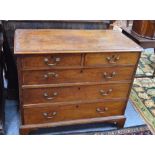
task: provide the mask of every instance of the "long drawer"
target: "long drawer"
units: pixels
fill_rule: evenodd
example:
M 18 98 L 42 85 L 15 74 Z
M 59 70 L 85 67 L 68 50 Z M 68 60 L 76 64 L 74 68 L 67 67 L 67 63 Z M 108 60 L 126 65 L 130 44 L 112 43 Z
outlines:
M 105 53 L 100 53 L 86 54 L 85 59 L 85 65 L 88 66 L 105 65 L 109 64 L 114 65 L 134 65 L 136 64 L 139 57 L 139 53 L 137 52 L 133 53 L 129 52 L 124 53 L 118 52 L 112 53 L 114 52 L 109 52 Z
M 106 99 L 127 98 L 128 94 L 129 86 L 130 88 L 130 83 L 126 83 L 122 84 L 108 84 L 83 86 L 79 86 L 61 87 L 41 88 L 33 88 L 23 89 L 23 104 L 29 104 L 48 103 L 59 102 L 76 101 L 83 100 L 81 101 L 89 100 Z
M 125 104 L 125 102 L 123 101 L 112 101 L 114 102 L 95 103 L 76 104 L 62 105 L 54 105 L 39 107 L 27 107 L 23 109 L 24 124 L 39 124 L 43 123 L 56 122 L 63 121 L 80 119 L 91 118 L 102 117 L 111 116 L 120 115 L 124 114 Z
M 23 71 L 22 84 L 26 85 L 41 84 L 49 84 L 68 83 L 87 82 L 97 82 L 112 81 L 131 80 L 134 71 L 134 67 L 105 67 L 101 68 L 97 68 L 81 69 L 65 69 L 67 70 L 60 69 L 55 69 L 57 70 L 52 69 L 47 71 Z

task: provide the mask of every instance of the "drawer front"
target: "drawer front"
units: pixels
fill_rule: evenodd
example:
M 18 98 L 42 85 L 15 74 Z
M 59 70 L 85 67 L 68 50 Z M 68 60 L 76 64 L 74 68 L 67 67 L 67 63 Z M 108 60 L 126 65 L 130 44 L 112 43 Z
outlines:
M 25 85 L 30 84 L 28 85 L 35 84 L 50 84 L 67 83 L 86 82 L 95 82 L 114 81 L 127 80 L 131 80 L 134 71 L 134 67 L 105 67 L 103 68 L 84 69 L 80 70 L 81 69 L 68 70 L 58 70 L 40 71 L 24 71 L 23 74 L 23 84 Z
M 98 53 L 90 54 L 86 54 L 85 59 L 85 64 L 86 66 L 97 65 L 106 65 L 110 64 L 115 65 L 134 65 L 136 64 L 139 57 L 139 53 L 135 52 L 136 53 L 128 53 L 130 52 L 124 53 L 120 53 L 118 52 L 112 53 L 108 52 L 110 53 Z
M 106 99 L 125 98 L 123 99 L 127 98 L 128 92 L 130 85 L 131 84 L 115 84 L 107 85 L 109 84 L 105 84 L 103 85 L 99 85 L 83 86 L 79 86 L 63 87 L 45 88 L 39 88 L 23 89 L 23 104 L 28 104 L 47 103 L 61 102 L 76 101 L 81 101 L 101 99 Z
M 45 68 L 49 68 L 69 66 L 80 66 L 81 62 L 81 54 L 52 54 L 50 55 L 32 55 L 24 56 L 22 59 L 22 68 L 25 69 L 32 69 L 39 68 L 37 69 Z
M 80 119 L 89 118 L 104 117 L 109 116 L 120 115 L 124 114 L 125 105 L 124 101 L 116 101 L 114 102 L 96 103 L 75 104 L 73 105 L 53 105 L 45 107 L 28 107 L 23 109 L 24 119 L 24 124 L 38 124 L 54 122 L 64 121 Z

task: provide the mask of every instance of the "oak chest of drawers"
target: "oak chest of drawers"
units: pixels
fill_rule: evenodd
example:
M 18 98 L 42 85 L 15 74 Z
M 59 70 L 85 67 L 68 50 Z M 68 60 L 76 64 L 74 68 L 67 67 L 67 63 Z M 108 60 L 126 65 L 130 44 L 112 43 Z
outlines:
M 51 127 L 75 124 L 91 123 L 96 122 L 107 122 L 116 124 L 119 127 L 123 127 L 125 120 L 124 114 L 137 64 L 140 56 L 141 48 L 135 43 L 119 32 L 110 30 L 60 30 L 56 29 L 20 30 L 21 29 L 15 31 L 15 47 L 14 51 L 17 57 L 18 77 L 19 83 L 21 122 L 21 126 L 20 128 L 21 134 L 28 134 L 30 130 L 47 127 Z

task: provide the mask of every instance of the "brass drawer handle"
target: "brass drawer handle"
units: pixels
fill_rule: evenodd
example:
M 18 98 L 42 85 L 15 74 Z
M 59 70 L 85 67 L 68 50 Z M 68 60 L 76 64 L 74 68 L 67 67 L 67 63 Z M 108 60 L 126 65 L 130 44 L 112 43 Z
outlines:
M 46 64 L 49 66 L 53 66 L 57 65 L 58 61 L 59 63 L 61 59 L 59 57 L 55 57 L 54 59 L 53 57 L 54 61 L 53 59 L 54 63 L 49 63 L 49 59 L 48 58 L 44 58 L 45 65 Z
M 49 72 L 46 74 L 44 74 L 44 78 L 54 77 L 54 78 L 58 77 L 58 74 L 53 72 Z
M 110 64 L 115 64 L 120 58 L 120 56 L 114 55 L 110 56 L 112 57 L 108 57 L 106 58 Z
M 109 79 L 113 78 L 116 74 L 116 72 L 111 72 L 113 73 L 109 74 L 106 72 L 104 72 L 104 77 L 105 79 Z
M 100 90 L 100 94 L 103 96 L 105 96 L 109 95 L 112 91 L 112 89 L 110 89 L 106 91 L 104 90 Z
M 108 109 L 107 107 L 106 107 L 102 109 L 100 108 L 96 108 L 96 111 L 99 113 L 104 113 L 109 110 Z
M 57 115 L 57 112 L 45 112 L 44 111 L 43 116 L 48 119 L 52 119 L 53 117 Z
M 51 97 L 49 97 L 47 92 L 46 92 L 42 95 L 46 98 L 45 99 L 49 100 L 53 100 L 54 98 L 55 97 L 59 94 L 56 92 L 53 93 Z

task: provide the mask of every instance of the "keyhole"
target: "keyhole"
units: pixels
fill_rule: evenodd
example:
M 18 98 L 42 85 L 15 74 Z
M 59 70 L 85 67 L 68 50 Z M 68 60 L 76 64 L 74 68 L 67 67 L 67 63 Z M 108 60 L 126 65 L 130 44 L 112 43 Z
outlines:
M 80 73 L 83 73 L 83 70 L 80 70 Z
M 79 108 L 79 105 L 76 105 L 76 108 Z

